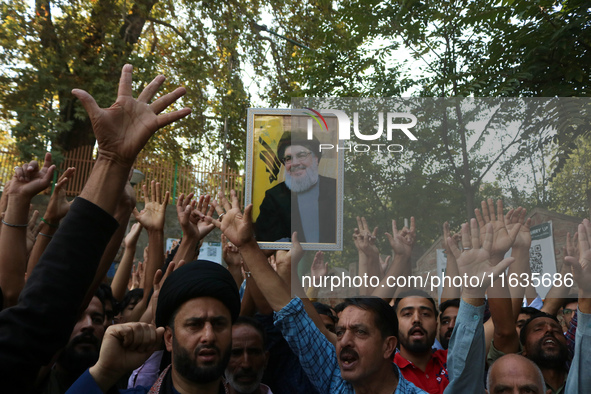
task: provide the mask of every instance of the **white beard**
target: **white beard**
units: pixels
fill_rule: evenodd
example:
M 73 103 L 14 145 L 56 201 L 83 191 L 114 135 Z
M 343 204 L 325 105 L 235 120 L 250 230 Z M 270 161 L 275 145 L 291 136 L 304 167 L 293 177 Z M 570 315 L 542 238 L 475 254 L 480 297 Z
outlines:
M 226 372 L 226 379 L 230 385 L 238 392 L 243 393 L 252 393 L 256 391 L 259 387 L 264 373 L 264 369 L 262 369 L 257 373 L 257 378 L 255 382 L 249 385 L 236 381 L 235 376 Z
M 306 191 L 312 188 L 318 181 L 319 176 L 318 173 L 318 164 L 315 160 L 311 165 L 307 167 L 303 176 L 297 177 L 292 177 L 289 171 L 285 171 L 285 183 L 288 188 L 293 192 L 298 193 Z M 297 166 L 290 167 L 294 170 L 300 169 L 299 165 Z

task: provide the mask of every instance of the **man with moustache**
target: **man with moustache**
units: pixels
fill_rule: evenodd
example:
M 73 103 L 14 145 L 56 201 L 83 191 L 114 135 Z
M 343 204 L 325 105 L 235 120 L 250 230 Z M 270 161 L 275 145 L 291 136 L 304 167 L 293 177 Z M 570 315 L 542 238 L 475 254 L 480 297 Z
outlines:
M 269 352 L 265 351 L 266 345 L 266 339 L 264 328 L 261 323 L 251 317 L 240 316 L 232 328 L 232 348 L 230 360 L 226 369 L 225 375 L 226 379 L 226 386 L 230 394 L 272 394 L 269 387 L 261 383 L 262 378 L 269 359 Z
M 447 367 L 447 350 L 433 350 L 437 329 L 437 311 L 434 300 L 426 293 L 420 290 L 410 290 L 400 294 L 396 301 L 394 308 L 397 314 L 399 331 L 399 351 L 394 357 L 394 361 L 401 371 L 404 377 L 420 388 L 430 393 L 442 393 L 450 382 Z
M 82 313 L 73 330 L 68 343 L 59 356 L 56 363 L 52 368 L 46 381 L 43 385 L 42 394 L 64 394 L 68 389 L 82 374 L 87 369 L 96 363 L 99 357 L 99 352 L 104 332 L 105 311 L 104 305 L 104 301 L 95 295 L 84 312 Z M 102 294 L 97 291 L 97 294 Z
M 293 231 L 297 231 L 300 242 L 329 243 L 336 243 L 336 180 L 318 174 L 318 165 L 323 153 L 319 150 L 320 144 L 316 137 L 309 141 L 305 131 L 288 131 L 283 133 L 277 147 L 277 155 L 279 159 L 285 166 L 285 180 L 267 191 L 263 201 L 260 206 L 260 212 L 255 225 L 255 230 L 257 241 L 288 241 Z
M 392 360 L 398 341 L 399 332 L 396 312 L 382 298 L 349 298 L 343 303 L 336 330 L 336 339 L 327 331 L 317 317 L 317 313 L 310 303 L 306 309 L 304 301 L 298 297 L 292 298 L 283 280 L 268 263 L 267 257 L 259 247 L 252 230 L 252 204 L 241 210 L 236 192 L 231 191 L 231 203 L 222 195 L 220 205 L 224 211 L 217 220 L 208 216 L 207 221 L 215 224 L 232 243 L 238 247 L 251 275 L 262 294 L 274 311 L 275 324 L 300 360 L 302 367 L 318 391 L 323 394 L 412 394 L 426 392 L 406 379 Z M 462 298 L 455 329 L 450 342 L 448 393 L 475 393 L 483 391 L 484 373 L 484 330 L 482 326 L 484 311 L 484 296 L 490 283 L 483 281 L 475 287 L 468 282 L 463 289 Z M 448 238 L 449 244 L 456 258 L 460 275 L 480 277 L 496 277 L 508 267 L 512 260 L 506 259 L 492 265 L 489 260 L 493 237 L 493 226 L 487 223 L 483 247 L 479 245 L 480 239 L 476 221 L 472 219 L 469 228 L 467 224 L 462 225 L 462 251 Z M 433 343 L 436 329 L 433 323 L 433 329 L 409 330 L 412 341 L 433 332 L 429 346 Z M 297 265 L 303 251 L 294 233 L 294 243 L 291 253 L 291 264 Z M 431 298 L 432 308 L 419 303 L 414 308 L 426 315 L 435 315 L 434 303 Z M 423 294 L 418 297 L 408 297 L 419 299 L 425 298 Z
M 547 390 L 551 390 L 552 393 L 563 393 L 568 374 L 567 362 L 569 359 L 569 355 L 565 337 L 558 319 L 554 316 L 543 312 L 539 312 L 526 322 L 520 333 L 520 340 L 523 345 L 523 350 L 522 355 L 534 362 L 542 372 Z
M 448 299 L 440 305 L 439 326 L 439 341 L 443 349 L 447 350 L 449 345 L 450 340 L 452 335 L 459 308 L 460 303 L 460 299 Z
M 222 377 L 231 355 L 232 337 L 232 325 L 238 317 L 240 310 L 240 299 L 236 284 L 230 273 L 222 265 L 200 259 L 176 269 L 165 281 L 160 291 L 155 316 L 156 327 L 143 323 L 130 323 L 111 326 L 106 333 L 98 362 L 83 374 L 67 393 L 90 393 L 107 392 L 125 374 L 140 366 L 160 346 L 162 335 L 167 350 L 171 352 L 172 364 L 165 369 L 151 388 L 139 387 L 121 392 L 128 393 L 175 394 L 179 393 L 218 394 L 226 392 Z

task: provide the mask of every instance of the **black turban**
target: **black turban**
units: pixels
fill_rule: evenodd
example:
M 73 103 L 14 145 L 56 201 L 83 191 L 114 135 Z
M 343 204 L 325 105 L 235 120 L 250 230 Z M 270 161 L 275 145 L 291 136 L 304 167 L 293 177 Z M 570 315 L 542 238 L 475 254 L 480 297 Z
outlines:
M 320 143 L 317 138 L 313 135 L 312 140 L 308 140 L 306 131 L 297 130 L 299 131 L 288 131 L 284 132 L 278 143 L 277 150 L 277 155 L 280 160 L 283 160 L 286 148 L 293 145 L 298 145 L 303 146 L 307 148 L 320 160 L 322 156 L 322 153 L 319 148 L 320 147 Z
M 219 300 L 228 308 L 233 324 L 240 312 L 240 297 L 236 283 L 228 270 L 219 264 L 205 260 L 198 260 L 187 264 L 175 270 L 165 281 L 159 293 L 155 321 L 157 327 L 168 325 L 170 319 L 181 305 L 191 299 L 202 297 L 211 297 Z

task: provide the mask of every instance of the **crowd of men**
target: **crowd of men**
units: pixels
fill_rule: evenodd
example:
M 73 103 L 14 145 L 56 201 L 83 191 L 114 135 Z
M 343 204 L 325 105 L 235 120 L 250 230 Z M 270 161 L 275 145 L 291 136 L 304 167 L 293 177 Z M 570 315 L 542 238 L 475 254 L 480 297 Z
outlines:
M 380 287 L 359 289 L 360 297 L 337 300 L 331 305 L 312 302 L 320 289 L 299 287 L 290 275 L 304 254 L 296 233 L 290 235 L 293 248 L 268 254 L 259 249 L 252 218 L 252 205 L 242 209 L 234 192 L 216 197 L 185 195 L 178 197 L 177 214 L 184 235 L 175 250 L 164 256 L 163 233 L 168 196 L 156 182 L 145 188 L 145 208 L 138 213 L 128 179 L 135 159 L 150 137 L 160 128 L 188 115 L 189 109 L 163 113 L 186 92 L 181 88 L 152 101 L 164 79 L 161 75 L 147 85 L 137 99 L 132 98 L 132 67 L 126 64 L 122 71 L 116 103 L 108 109 L 100 109 L 90 94 L 76 88 L 73 92 L 88 112 L 99 147 L 97 160 L 83 191 L 70 205 L 63 190 L 74 169 L 63 172 L 36 231 L 29 223 L 29 205 L 32 197 L 48 187 L 55 169 L 48 154 L 42 167 L 33 161 L 18 168 L 2 196 L 0 238 L 0 288 L 3 294 L 0 315 L 0 368 L 2 392 L 37 393 L 327 393 L 529 393 L 591 393 L 591 355 L 585 349 L 591 345 L 591 222 L 583 220 L 574 239 L 569 238 L 562 274 L 572 273 L 579 292 L 570 294 L 568 286 L 556 285 L 543 302 L 525 286 L 490 286 L 503 275 L 529 273 L 530 224 L 522 207 L 505 212 L 501 202 L 486 201 L 455 236 L 444 226 L 448 275 L 484 278 L 476 286 L 469 280 L 463 288 L 445 287 L 439 303 L 423 290 Z M 384 263 L 376 246 L 376 234 L 361 217 L 353 236 L 359 253 L 359 272 L 384 277 L 408 273 L 416 233 L 415 222 L 398 230 L 395 220 L 388 238 L 393 256 Z M 317 165 L 320 155 L 294 140 L 280 148 L 282 162 L 293 169 L 293 179 L 306 173 L 305 160 Z M 215 228 L 221 229 L 225 266 L 198 258 L 199 242 Z M 146 229 L 149 241 L 141 268 L 132 267 L 139 234 Z M 125 250 L 111 284 L 101 283 L 123 240 Z M 310 273 L 314 276 L 328 275 L 321 253 L 317 253 Z M 131 214 L 138 222 L 125 234 Z M 303 219 L 304 230 L 312 221 Z M 308 236 L 319 239 L 313 229 Z

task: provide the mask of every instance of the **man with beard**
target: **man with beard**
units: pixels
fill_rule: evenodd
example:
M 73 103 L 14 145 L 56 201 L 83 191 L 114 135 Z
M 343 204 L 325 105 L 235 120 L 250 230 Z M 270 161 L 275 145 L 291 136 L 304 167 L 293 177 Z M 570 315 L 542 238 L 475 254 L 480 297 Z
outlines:
M 257 241 L 288 241 L 293 231 L 297 232 L 301 242 L 336 243 L 336 179 L 320 176 L 317 169 L 322 155 L 318 139 L 308 140 L 306 131 L 288 131 L 283 134 L 277 146 L 277 155 L 279 159 L 285 166 L 285 181 L 266 191 L 264 199 L 260 206 L 260 213 L 256 221 L 255 230 Z
M 558 319 L 554 316 L 543 312 L 539 312 L 526 322 L 520 333 L 520 339 L 523 345 L 523 350 L 522 355 L 533 361 L 541 369 L 547 389 L 554 393 L 563 392 L 566 382 L 568 373 L 567 364 L 569 357 L 565 337 Z
M 272 394 L 269 387 L 261 383 L 262 378 L 269 358 L 269 352 L 265 351 L 266 345 L 265 334 L 263 326 L 256 320 L 248 317 L 240 316 L 232 328 L 232 348 L 230 360 L 226 369 L 225 375 L 227 382 L 226 386 L 230 394 Z
M 439 341 L 443 349 L 447 350 L 448 348 L 450 339 L 452 335 L 459 308 L 460 303 L 460 299 L 448 299 L 440 305 L 439 326 Z
M 46 381 L 43 385 L 42 394 L 50 394 L 65 393 L 68 389 L 80 376 L 83 372 L 97 362 L 104 331 L 105 314 L 103 301 L 96 294 L 92 299 L 85 311 L 81 315 L 72 332 L 69 342 L 60 354 L 56 362 L 52 368 Z
M 333 344 L 319 319 L 312 321 L 318 315 L 311 304 L 306 308 L 301 298 L 292 298 L 283 280 L 271 267 L 253 235 L 252 226 L 252 204 L 242 212 L 235 192 L 231 191 L 231 204 L 222 196 L 221 206 L 225 212 L 221 213 L 222 221 L 208 217 L 240 251 L 258 288 L 274 311 L 275 324 L 298 357 L 305 372 L 321 394 L 417 394 L 426 392 L 406 379 L 392 360 L 398 341 L 399 332 L 396 312 L 381 298 L 349 298 L 343 303 Z M 483 282 L 482 287 L 472 288 L 469 283 L 465 286 L 455 331 L 450 344 L 448 393 L 475 393 L 483 391 L 484 371 L 484 332 L 482 325 L 484 310 L 484 300 L 487 284 Z M 492 225 L 487 225 L 484 247 L 480 248 L 477 230 L 473 229 L 474 238 L 467 235 L 468 226 L 464 224 L 462 233 L 466 241 L 464 252 L 452 248 L 457 260 L 460 275 L 481 276 L 490 273 L 494 276 L 506 269 L 510 262 L 506 259 L 493 267 L 487 259 L 492 243 Z M 295 241 L 290 256 L 292 266 L 298 265 L 303 250 Z M 433 344 L 436 322 L 433 315 L 433 328 L 424 332 L 433 332 L 428 349 Z M 435 314 L 434 302 L 429 312 L 419 305 L 420 312 Z M 474 239 L 474 250 L 466 243 Z M 300 292 L 299 286 L 293 286 L 294 291 Z M 411 335 L 427 335 L 410 331 Z M 472 227 L 477 227 L 474 219 Z
M 429 393 L 443 393 L 449 382 L 447 366 L 447 350 L 433 350 L 437 329 L 437 311 L 434 300 L 425 292 L 418 290 L 410 290 L 402 293 L 396 301 L 394 308 L 398 316 L 399 339 L 399 351 L 394 357 L 394 361 L 398 366 L 405 378 Z
M 156 327 L 143 323 L 130 323 L 111 326 L 106 333 L 98 362 L 81 376 L 71 388 L 68 393 L 106 392 L 125 374 L 140 366 L 159 346 L 163 337 L 166 349 L 171 352 L 172 364 L 165 369 L 151 388 L 139 387 L 122 392 L 131 393 L 158 393 L 162 394 L 183 393 L 214 394 L 225 393 L 222 377 L 231 355 L 232 325 L 238 317 L 240 309 L 240 300 L 236 284 L 230 273 L 220 265 L 209 261 L 198 260 L 178 268 L 166 279 L 160 291 L 155 316 Z

